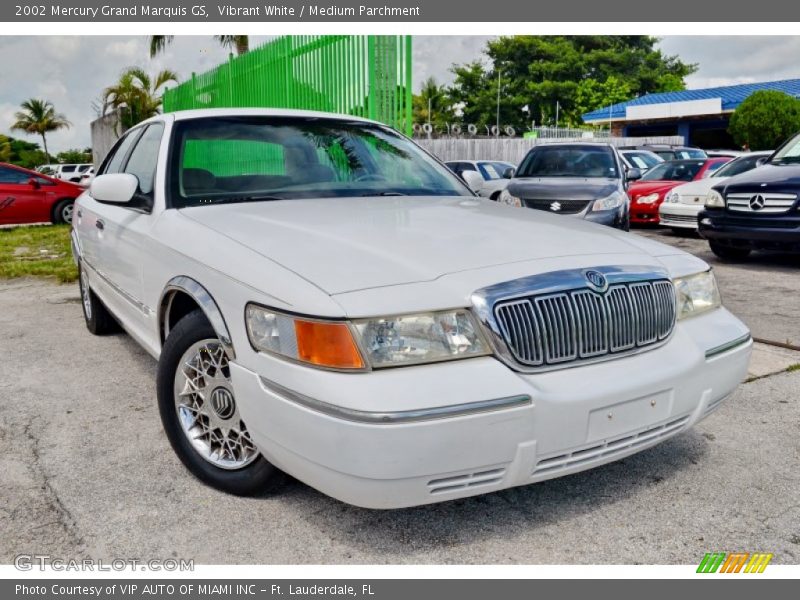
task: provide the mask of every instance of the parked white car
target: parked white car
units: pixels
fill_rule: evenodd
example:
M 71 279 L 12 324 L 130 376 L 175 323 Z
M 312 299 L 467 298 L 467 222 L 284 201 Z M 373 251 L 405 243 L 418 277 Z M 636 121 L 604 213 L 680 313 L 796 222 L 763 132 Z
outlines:
M 93 166 L 92 166 L 81 174 L 79 181 L 77 182 L 80 187 L 86 188 L 90 185 L 94 178 L 95 174 L 95 170 Z
M 253 495 L 278 484 L 282 470 L 339 500 L 366 507 L 393 508 L 437 502 L 538 482 L 618 460 L 684 432 L 717 408 L 746 375 L 752 341 L 747 327 L 721 305 L 713 274 L 706 263 L 677 249 L 615 230 L 538 211 L 524 211 L 475 197 L 455 175 L 405 137 L 380 124 L 350 116 L 263 109 L 220 109 L 161 114 L 129 130 L 107 156 L 89 190 L 77 200 L 72 237 L 87 328 L 96 335 L 112 331 L 117 322 L 158 361 L 157 396 L 163 427 L 178 457 L 199 479 L 228 492 Z
M 619 154 L 628 169 L 638 169 L 643 175 L 647 170 L 665 161 L 662 157 L 650 151 L 638 149 L 627 149 L 625 150 L 619 150 Z
M 465 181 L 472 190 L 481 196 L 497 201 L 501 193 L 509 183 L 510 177 L 506 177 L 510 169 L 512 173 L 515 166 L 511 163 L 503 161 L 482 160 L 478 161 L 461 160 L 457 161 L 449 161 L 444 164 Z
M 707 177 L 675 187 L 666 195 L 664 201 L 659 208 L 659 225 L 677 230 L 698 230 L 697 216 L 703 210 L 706 197 L 713 187 L 721 183 L 725 179 L 751 170 L 759 166 L 772 152 L 752 152 L 734 159 L 712 173 Z
M 93 165 L 89 164 L 47 164 L 37 167 L 37 171 L 44 173 L 61 180 L 78 183 L 81 177 Z

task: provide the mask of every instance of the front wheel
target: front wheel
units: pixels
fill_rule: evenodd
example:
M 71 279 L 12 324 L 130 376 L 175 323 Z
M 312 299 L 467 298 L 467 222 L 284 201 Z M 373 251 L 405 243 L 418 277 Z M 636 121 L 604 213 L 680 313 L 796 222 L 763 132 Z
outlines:
M 725 260 L 738 261 L 745 260 L 751 252 L 751 250 L 747 248 L 742 248 L 723 245 L 710 240 L 709 245 L 711 250 L 718 258 Z
M 72 219 L 74 207 L 74 199 L 64 199 L 58 202 L 57 202 L 52 211 L 51 220 L 54 224 L 68 224 L 72 222 Z
M 164 345 L 158 365 L 157 390 L 160 415 L 164 429 L 175 452 L 186 467 L 203 482 L 219 490 L 238 495 L 252 495 L 274 489 L 281 481 L 282 473 L 261 455 L 240 415 L 231 379 L 229 360 L 224 348 L 202 311 L 197 310 L 182 318 L 171 331 Z

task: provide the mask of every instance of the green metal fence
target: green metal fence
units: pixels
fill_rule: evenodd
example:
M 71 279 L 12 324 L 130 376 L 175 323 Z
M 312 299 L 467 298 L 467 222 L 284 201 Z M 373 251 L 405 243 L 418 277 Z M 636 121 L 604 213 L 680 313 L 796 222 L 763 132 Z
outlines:
M 191 79 L 164 93 L 164 112 L 198 108 L 227 107 L 263 107 L 303 109 L 342 113 L 370 118 L 387 124 L 410 135 L 412 131 L 411 36 L 285 36 L 271 41 L 239 57 L 231 57 L 228 62 L 202 74 L 192 74 Z

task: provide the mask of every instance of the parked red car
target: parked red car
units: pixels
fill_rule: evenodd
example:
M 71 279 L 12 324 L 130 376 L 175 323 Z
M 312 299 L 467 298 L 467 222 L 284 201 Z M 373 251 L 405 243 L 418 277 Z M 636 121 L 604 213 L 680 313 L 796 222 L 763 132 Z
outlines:
M 0 224 L 19 224 L 43 222 L 62 223 L 70 223 L 72 219 L 73 202 L 84 190 L 75 184 L 56 179 L 31 170 L 0 162 Z
M 630 222 L 637 224 L 659 224 L 659 207 L 668 192 L 675 187 L 684 183 L 701 179 L 707 176 L 730 160 L 730 157 L 714 157 L 716 158 L 676 160 L 664 162 L 648 170 L 641 179 L 631 184 L 628 190 L 630 201 Z

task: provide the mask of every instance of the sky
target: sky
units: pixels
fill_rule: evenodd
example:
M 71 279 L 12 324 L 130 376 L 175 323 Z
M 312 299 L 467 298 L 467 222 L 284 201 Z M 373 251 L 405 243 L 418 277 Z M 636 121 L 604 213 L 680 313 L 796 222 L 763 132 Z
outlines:
M 147 38 L 143 36 L 96 37 L 92 36 L 0 36 L 0 133 L 33 141 L 41 140 L 9 129 L 21 101 L 31 97 L 45 98 L 53 102 L 59 112 L 64 113 L 72 124 L 71 129 L 48 134 L 48 146 L 52 153 L 68 149 L 90 146 L 89 124 L 96 116 L 91 103 L 98 100 L 106 86 L 113 84 L 124 66 L 144 66 L 151 73 L 167 68 L 177 71 L 181 78 L 210 69 L 227 58 L 227 52 L 208 36 L 178 36 L 164 54 L 155 59 L 149 59 Z M 699 70 L 687 80 L 688 88 L 695 88 L 800 77 L 800 37 L 768 36 L 666 36 L 658 44 L 666 54 L 680 56 L 684 62 L 699 64 Z M 413 43 L 413 84 L 416 92 L 422 81 L 431 76 L 443 85 L 452 82 L 451 66 L 486 58 L 481 53 L 491 36 L 415 36 Z M 252 36 L 251 46 L 259 45 L 270 38 Z

